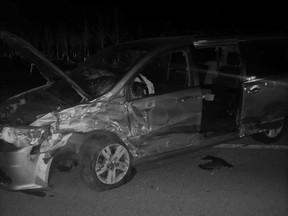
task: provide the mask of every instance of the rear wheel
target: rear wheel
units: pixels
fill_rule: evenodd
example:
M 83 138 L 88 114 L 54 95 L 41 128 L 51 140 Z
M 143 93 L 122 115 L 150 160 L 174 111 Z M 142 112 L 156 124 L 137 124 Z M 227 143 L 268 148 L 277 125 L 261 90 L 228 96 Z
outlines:
M 119 186 L 129 181 L 131 176 L 132 160 L 131 154 L 125 144 L 117 140 L 110 141 L 112 140 L 101 143 L 94 143 L 84 144 L 81 148 L 80 164 L 81 170 L 80 169 L 82 179 L 92 188 L 98 191 L 111 189 Z
M 252 135 L 253 138 L 258 141 L 265 143 L 272 143 L 277 141 L 281 138 L 283 134 L 286 129 L 286 124 L 285 118 L 282 122 L 280 127 L 273 129 L 268 130 L 257 134 Z

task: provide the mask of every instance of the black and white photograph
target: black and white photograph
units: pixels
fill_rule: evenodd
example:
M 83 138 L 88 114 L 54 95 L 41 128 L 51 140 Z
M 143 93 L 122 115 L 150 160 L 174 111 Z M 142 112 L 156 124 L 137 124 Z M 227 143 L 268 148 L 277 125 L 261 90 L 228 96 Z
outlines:
M 0 0 L 0 216 L 7 216 L 79 216 L 267 216 L 288 216 L 288 8 L 284 3 L 243 1 L 137 1 L 89 0 L 76 1 L 62 0 L 40 1 Z

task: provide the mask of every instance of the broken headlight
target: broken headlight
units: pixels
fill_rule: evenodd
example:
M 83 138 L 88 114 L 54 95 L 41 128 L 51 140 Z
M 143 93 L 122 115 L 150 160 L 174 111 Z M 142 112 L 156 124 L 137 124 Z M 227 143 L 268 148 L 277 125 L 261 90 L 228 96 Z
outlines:
M 1 132 L 0 137 L 0 139 L 12 144 L 16 147 L 20 148 L 24 148 L 24 147 L 37 145 L 41 143 L 45 133 L 48 129 L 41 127 L 4 127 Z

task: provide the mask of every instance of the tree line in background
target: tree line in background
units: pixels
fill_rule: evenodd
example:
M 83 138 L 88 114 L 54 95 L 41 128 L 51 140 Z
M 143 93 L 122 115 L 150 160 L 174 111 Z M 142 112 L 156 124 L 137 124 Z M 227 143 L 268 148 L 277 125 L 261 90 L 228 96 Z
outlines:
M 37 1 L 41 9 L 33 9 L 34 3 L 23 2 L 22 4 L 13 0 L 0 0 L 1 11 L 0 16 L 0 30 L 6 30 L 11 31 L 30 43 L 37 49 L 44 54 L 50 59 L 62 60 L 70 62 L 81 62 L 98 51 L 110 45 L 114 45 L 120 42 L 148 37 L 152 37 L 172 35 L 221 33 L 225 32 L 235 34 L 240 33 L 265 31 L 269 29 L 274 31 L 279 30 L 288 32 L 288 26 L 284 19 L 275 21 L 268 16 L 264 20 L 263 11 L 261 17 L 257 18 L 254 13 L 246 16 L 222 9 L 209 10 L 201 12 L 200 8 L 198 13 L 188 10 L 182 12 L 177 11 L 173 3 L 173 13 L 164 12 L 165 4 L 158 8 L 156 16 L 152 14 L 149 9 L 155 7 L 155 5 L 146 5 L 145 16 L 133 18 L 141 8 L 145 6 L 144 4 L 139 8 L 129 10 L 121 11 L 121 6 L 126 6 L 121 3 L 111 5 L 107 3 L 107 8 L 100 4 L 91 6 L 79 7 L 79 3 L 74 5 L 69 1 L 65 1 L 65 7 L 61 9 L 50 2 L 47 4 Z M 0 41 L 0 56 L 17 56 L 16 52 L 9 49 L 4 43 Z M 74 12 L 75 7 L 78 12 Z
M 121 25 L 117 16 L 115 16 L 114 20 L 108 20 L 99 14 L 95 22 L 91 23 L 85 18 L 81 19 L 77 24 L 72 26 L 64 23 L 60 24 L 57 29 L 52 27 L 46 26 L 39 31 L 30 32 L 25 34 L 21 33 L 19 36 L 33 45 L 37 49 L 44 54 L 50 59 L 62 59 L 66 61 L 81 62 L 91 55 L 109 45 L 114 45 L 126 39 L 127 40 L 129 36 L 127 32 L 125 32 Z M 9 56 L 7 57 L 18 56 L 17 52 L 11 50 L 3 41 L 0 45 L 0 56 Z

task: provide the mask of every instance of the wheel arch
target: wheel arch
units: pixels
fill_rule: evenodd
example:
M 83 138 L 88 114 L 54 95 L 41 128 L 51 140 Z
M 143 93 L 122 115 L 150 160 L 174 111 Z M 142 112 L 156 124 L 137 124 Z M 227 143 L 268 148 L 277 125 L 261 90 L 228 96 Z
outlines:
M 134 163 L 134 158 L 128 145 L 123 142 L 121 138 L 116 134 L 112 132 L 104 130 L 100 130 L 92 133 L 87 134 L 79 146 L 79 152 L 78 157 L 80 170 L 80 174 L 82 179 L 88 186 L 94 190 L 99 191 L 111 189 L 119 186 L 131 180 L 136 172 L 133 165 Z M 114 158 L 113 154 L 117 152 L 119 146 L 125 147 L 127 155 L 128 161 L 125 166 L 127 169 L 122 176 L 118 173 L 121 178 L 113 182 L 117 175 L 116 169 L 124 171 L 120 168 L 113 168 L 119 166 L 118 163 L 122 157 L 122 154 L 120 157 L 116 156 L 114 162 Z M 117 146 L 112 148 L 114 148 L 108 155 L 109 159 L 103 155 L 102 151 L 108 147 L 109 150 L 110 146 Z M 97 174 L 96 168 L 99 169 L 99 168 L 104 170 L 103 172 Z M 114 177 L 108 176 L 108 173 L 114 173 Z M 108 177 L 111 181 L 105 182 L 103 178 L 107 180 Z M 100 176 L 103 174 L 104 173 L 104 176 Z M 97 165 L 101 164 L 99 167 Z M 102 157 L 98 156 L 102 155 Z M 123 161 L 120 163 L 124 163 Z
M 79 154 L 81 146 L 86 145 L 91 145 L 91 143 L 95 143 L 95 145 L 97 145 L 97 141 L 99 142 L 103 142 L 105 139 L 106 141 L 113 140 L 119 140 L 119 141 L 127 146 L 131 154 L 132 154 L 130 146 L 125 142 L 121 138 L 119 135 L 113 132 L 106 130 L 96 130 L 86 133 L 73 133 L 69 139 L 68 139 L 67 143 L 63 148 L 69 151 L 71 151 L 77 154 Z

